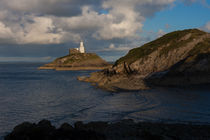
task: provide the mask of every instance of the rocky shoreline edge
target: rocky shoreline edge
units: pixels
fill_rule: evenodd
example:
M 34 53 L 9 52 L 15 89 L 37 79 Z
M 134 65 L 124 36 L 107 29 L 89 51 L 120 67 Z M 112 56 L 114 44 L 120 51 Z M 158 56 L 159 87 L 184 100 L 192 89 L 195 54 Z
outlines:
M 137 123 L 132 120 L 124 120 L 117 122 L 113 123 L 103 122 L 90 122 L 86 124 L 82 122 L 76 122 L 73 127 L 70 124 L 66 123 L 63 124 L 58 128 L 52 125 L 50 121 L 46 120 L 43 120 L 36 124 L 28 122 L 25 122 L 16 126 L 11 133 L 5 136 L 5 140 L 64 140 L 73 139 L 80 140 L 78 139 L 89 140 L 87 139 L 96 140 L 103 140 L 107 139 L 111 140 L 122 139 L 126 139 L 157 140 L 165 140 L 163 139 L 172 140 L 187 140 L 192 139 L 197 140 L 210 139 L 210 125 L 190 124 L 172 124 L 153 122 L 141 122 Z
M 42 70 L 49 70 L 64 71 L 71 71 L 86 70 L 102 70 L 107 68 L 109 67 L 54 67 L 42 66 L 37 69 Z
M 79 76 L 78 75 L 77 80 L 84 82 L 87 82 L 92 84 L 92 85 L 110 92 L 130 91 L 132 91 L 147 90 L 151 88 L 146 84 L 144 80 L 141 76 L 135 75 L 130 76 L 130 77 L 125 75 L 121 75 L 111 76 L 113 77 L 106 76 L 101 73 L 101 71 L 97 72 L 91 73 L 91 76 Z

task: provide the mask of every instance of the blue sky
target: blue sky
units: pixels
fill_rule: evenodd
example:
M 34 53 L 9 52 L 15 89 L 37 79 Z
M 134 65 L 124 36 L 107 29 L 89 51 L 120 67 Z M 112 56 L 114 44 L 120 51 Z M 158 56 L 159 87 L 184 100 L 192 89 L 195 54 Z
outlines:
M 200 28 L 200 27 L 205 25 L 210 19 L 210 9 L 208 8 L 204 5 L 198 2 L 197 2 L 187 5 L 184 3 L 180 2 L 176 2 L 174 5 L 174 6 L 168 8 L 162 11 L 158 12 L 152 17 L 149 18 L 145 21 L 143 30 L 150 31 L 158 31 L 159 29 L 163 29 L 164 31 L 169 32 L 176 30 L 181 30 L 191 28 Z M 165 28 L 166 24 L 170 25 L 168 29 Z
M 210 33 L 210 0 L 103 0 L 99 1 L 87 0 L 53 0 L 55 1 L 47 0 L 9 0 L 0 0 L 0 61 L 50 61 L 60 56 L 67 55 L 69 47 L 70 48 L 78 47 L 80 41 L 83 40 L 85 42 L 85 46 L 88 52 L 95 52 L 108 61 L 114 61 L 127 53 L 130 49 L 141 46 L 145 43 L 153 40 L 169 32 L 192 28 L 198 28 Z

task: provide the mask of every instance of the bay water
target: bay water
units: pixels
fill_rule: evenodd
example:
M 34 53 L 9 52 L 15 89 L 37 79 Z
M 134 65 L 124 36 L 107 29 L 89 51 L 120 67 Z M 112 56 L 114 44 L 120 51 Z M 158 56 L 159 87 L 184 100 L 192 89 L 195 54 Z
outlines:
M 43 119 L 49 120 L 58 127 L 65 122 L 72 124 L 77 121 L 89 122 L 92 121 L 104 121 L 115 122 L 124 119 L 132 119 L 138 122 L 140 121 L 176 123 L 195 123 L 210 124 L 210 90 L 203 88 L 192 89 L 166 88 L 159 88 L 141 91 L 131 92 L 127 91 L 117 93 L 105 91 L 93 86 L 89 83 L 81 82 L 77 80 L 77 76 L 88 76 L 92 71 L 65 71 L 43 70 L 36 69 L 44 63 L 29 63 L 17 62 L 15 63 L 0 63 L 0 139 L 11 131 L 17 125 L 23 122 L 27 121 L 36 123 Z

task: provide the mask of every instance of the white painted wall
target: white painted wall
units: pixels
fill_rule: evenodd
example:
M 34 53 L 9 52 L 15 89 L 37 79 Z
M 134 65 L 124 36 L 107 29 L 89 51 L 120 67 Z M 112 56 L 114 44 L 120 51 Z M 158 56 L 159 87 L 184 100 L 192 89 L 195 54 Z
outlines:
M 82 42 L 80 42 L 80 49 L 79 47 L 80 53 L 85 53 L 84 43 Z

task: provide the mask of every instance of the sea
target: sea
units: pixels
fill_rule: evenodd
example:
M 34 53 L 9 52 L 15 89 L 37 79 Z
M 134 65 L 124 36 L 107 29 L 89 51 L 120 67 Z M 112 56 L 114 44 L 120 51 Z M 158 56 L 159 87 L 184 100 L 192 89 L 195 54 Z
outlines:
M 116 122 L 125 119 L 132 119 L 137 122 L 143 122 L 141 121 L 152 122 L 181 123 L 210 124 L 210 90 L 206 88 L 156 88 L 140 91 L 124 91 L 116 93 L 103 90 L 91 85 L 90 83 L 81 82 L 77 80 L 77 76 L 88 76 L 92 71 L 66 71 L 44 70 L 36 69 L 44 63 L 8 62 L 10 63 L 0 63 L 0 140 L 11 131 L 14 127 L 19 124 L 26 121 L 36 123 L 43 119 L 46 119 L 51 121 L 53 125 L 58 126 L 65 122 L 73 124 L 77 121 L 82 121 L 86 123 L 92 121 L 101 121 Z

